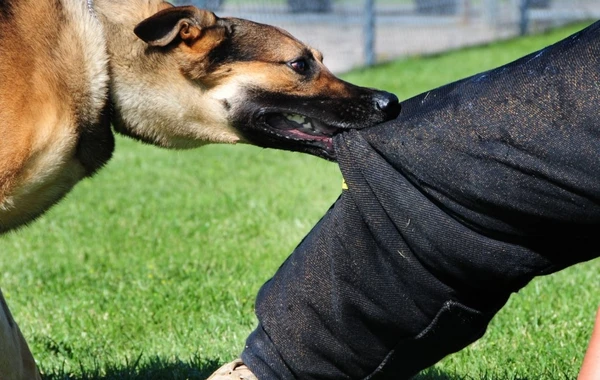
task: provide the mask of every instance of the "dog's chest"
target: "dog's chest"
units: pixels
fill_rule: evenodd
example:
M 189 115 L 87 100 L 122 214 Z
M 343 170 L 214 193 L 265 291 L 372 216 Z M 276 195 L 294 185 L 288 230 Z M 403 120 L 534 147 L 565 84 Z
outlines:
M 0 202 L 0 232 L 8 230 L 35 218 L 59 200 L 80 180 L 86 175 L 86 169 L 76 156 L 77 145 L 79 136 L 68 117 L 63 117 L 48 113 L 44 119 L 40 121 L 36 129 L 38 133 L 32 139 L 28 156 L 5 197 Z

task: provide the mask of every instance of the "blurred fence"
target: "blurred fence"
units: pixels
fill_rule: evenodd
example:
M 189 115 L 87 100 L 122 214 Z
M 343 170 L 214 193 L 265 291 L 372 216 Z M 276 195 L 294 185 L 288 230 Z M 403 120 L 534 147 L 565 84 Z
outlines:
M 466 46 L 480 44 L 533 31 L 537 31 L 574 21 L 600 19 L 600 0 L 177 0 L 178 4 L 192 4 L 215 11 L 219 16 L 234 16 L 279 26 L 289 31 L 301 40 L 324 52 L 327 66 L 339 73 L 360 66 L 385 61 L 404 56 L 429 54 Z

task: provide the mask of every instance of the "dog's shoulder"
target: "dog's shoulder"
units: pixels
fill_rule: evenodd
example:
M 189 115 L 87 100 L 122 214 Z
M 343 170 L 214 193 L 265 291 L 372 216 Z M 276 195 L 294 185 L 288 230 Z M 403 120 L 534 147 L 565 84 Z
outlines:
M 114 144 L 107 115 L 109 86 L 108 57 L 102 27 L 85 0 L 0 0 L 0 232 L 30 220 L 44 211 L 61 198 L 80 179 L 96 171 L 111 156 Z

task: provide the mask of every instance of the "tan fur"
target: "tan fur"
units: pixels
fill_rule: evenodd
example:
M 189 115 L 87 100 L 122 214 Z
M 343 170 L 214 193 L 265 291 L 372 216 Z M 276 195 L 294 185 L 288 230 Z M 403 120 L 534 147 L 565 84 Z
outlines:
M 170 148 L 192 148 L 208 143 L 250 142 L 277 147 L 277 141 L 313 143 L 320 149 L 332 149 L 330 123 L 345 125 L 354 122 L 359 126 L 384 120 L 373 90 L 357 88 L 336 78 L 323 66 L 321 53 L 299 42 L 282 29 L 238 19 L 220 19 L 211 13 L 191 7 L 175 7 L 160 0 L 94 0 L 93 10 L 89 9 L 87 0 L 0 0 L 0 234 L 30 222 L 62 198 L 79 180 L 94 173 L 110 158 L 114 145 L 111 123 L 117 131 L 153 144 Z M 40 379 L 35 362 L 0 292 L 0 380 Z M 322 128 L 319 133 L 314 130 L 290 132 L 293 128 L 279 126 L 285 116 L 265 117 L 263 112 L 291 113 L 298 107 L 305 117 L 327 116 L 316 124 Z M 290 65 L 297 59 L 310 60 L 313 73 L 305 77 Z M 264 100 L 264 104 L 253 104 L 253 96 Z M 291 139 L 281 133 L 296 133 Z M 222 46 L 236 46 L 230 52 Z M 285 96 L 284 105 L 277 106 Z M 324 105 L 323 99 L 333 101 Z
M 104 106 L 108 86 L 107 57 L 101 26 L 89 13 L 84 2 L 77 0 L 65 0 L 64 13 L 48 2 L 32 0 L 15 2 L 15 18 L 1 24 L 2 32 L 0 63 L 0 77 L 4 85 L 0 86 L 0 128 L 2 139 L 0 146 L 0 232 L 26 222 L 42 212 L 58 200 L 79 180 L 84 177 L 84 169 L 72 158 L 77 142 L 77 124 L 93 121 Z M 45 31 L 40 39 L 37 34 L 38 29 Z M 70 73 L 68 82 L 64 80 L 64 73 Z M 63 20 L 59 26 L 54 23 Z
M 220 84 L 214 88 L 215 97 L 218 98 L 224 97 L 220 93 L 224 88 L 228 88 L 231 93 L 241 94 L 240 89 L 250 85 L 259 87 L 273 91 L 293 95 L 313 96 L 326 95 L 333 93 L 340 97 L 351 97 L 346 88 L 341 82 L 331 80 L 336 77 L 324 67 L 319 76 L 309 83 L 303 83 L 291 78 L 284 67 L 278 67 L 269 63 L 259 62 L 246 62 L 244 63 L 233 63 L 225 66 L 220 70 L 227 71 L 228 75 Z M 232 95 L 228 95 L 227 97 L 231 99 Z M 236 89 L 231 89 L 232 85 Z
M 180 54 L 146 56 L 146 44 L 133 33 L 134 27 L 141 21 L 165 7 L 160 1 L 128 0 L 96 0 L 96 8 L 108 35 L 115 36 L 108 41 L 108 46 L 111 53 L 111 73 L 113 78 L 112 97 L 120 116 L 117 127 L 135 131 L 142 138 L 162 146 L 172 148 L 191 148 L 210 143 L 237 143 L 240 139 L 235 130 L 228 125 L 226 112 L 221 104 L 206 93 L 206 89 L 200 86 L 190 87 L 189 79 L 176 70 L 180 65 Z M 146 95 L 149 91 L 156 95 L 150 97 Z
M 76 183 L 86 175 L 86 171 L 75 155 L 80 130 L 86 124 L 99 123 L 99 115 L 105 107 L 109 88 L 107 45 L 99 19 L 90 13 L 84 0 L 61 0 L 62 8 L 54 6 L 54 2 L 37 0 L 11 1 L 13 18 L 0 20 L 0 233 L 28 222 L 40 214 L 65 195 Z M 190 104 L 191 95 L 181 79 L 164 70 L 162 77 L 157 79 L 155 72 L 147 76 L 145 85 L 140 86 L 140 77 L 134 73 L 120 71 L 120 62 L 115 62 L 113 69 L 126 83 L 113 86 L 115 99 L 132 108 L 131 120 L 146 120 L 144 127 L 168 128 L 167 124 L 179 126 L 178 119 L 163 115 L 200 114 L 212 125 L 215 118 L 214 107 L 204 104 Z M 0 379 L 8 380 L 40 379 L 32 356 L 0 293 L 0 301 L 5 306 L 0 308 Z M 131 7 L 131 2 L 104 1 L 97 4 L 101 20 L 106 5 L 128 5 L 111 14 L 125 24 L 111 27 L 119 30 L 129 28 L 121 43 L 130 44 L 121 48 L 112 43 L 117 54 L 132 52 L 142 54 L 144 45 L 132 32 L 135 24 L 165 6 L 160 1 L 144 1 Z M 238 140 L 231 131 L 197 132 L 193 127 L 199 116 L 189 116 L 192 127 L 180 126 L 167 133 L 152 132 L 164 146 L 187 147 L 201 145 L 205 140 L 213 142 L 234 142 Z M 136 94 L 155 90 L 157 94 L 141 106 Z M 159 95 L 171 80 L 170 92 Z

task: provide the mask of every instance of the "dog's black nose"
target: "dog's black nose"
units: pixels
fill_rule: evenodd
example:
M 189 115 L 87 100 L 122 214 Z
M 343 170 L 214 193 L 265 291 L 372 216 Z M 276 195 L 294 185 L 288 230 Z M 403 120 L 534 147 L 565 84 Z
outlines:
M 383 91 L 378 91 L 375 97 L 375 103 L 377 108 L 385 114 L 388 120 L 396 118 L 399 115 L 401 107 L 398 99 L 396 95 Z

